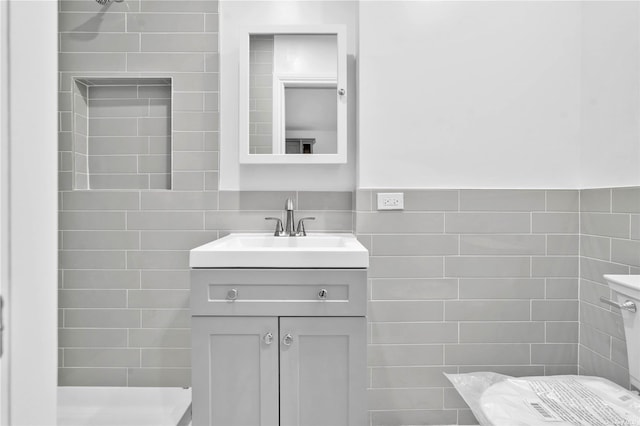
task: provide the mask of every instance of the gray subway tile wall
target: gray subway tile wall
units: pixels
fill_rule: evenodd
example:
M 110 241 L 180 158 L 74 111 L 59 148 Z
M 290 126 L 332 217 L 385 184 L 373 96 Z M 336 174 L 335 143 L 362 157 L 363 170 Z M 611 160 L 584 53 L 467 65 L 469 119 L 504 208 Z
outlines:
M 581 190 L 580 251 L 581 255 L 580 274 L 580 325 L 579 370 L 580 374 L 603 376 L 624 386 L 629 387 L 629 380 L 624 328 L 620 311 L 600 302 L 601 295 L 611 299 L 612 295 L 602 274 L 620 274 L 639 273 L 640 259 L 640 238 L 634 231 L 634 221 L 638 220 L 636 214 L 640 209 L 640 187 L 606 188 Z
M 370 387 L 375 399 L 381 394 L 393 399 L 398 382 L 374 380 L 373 376 L 394 375 L 397 368 L 433 366 L 456 368 L 459 373 L 486 370 L 512 375 L 584 374 L 603 375 L 625 386 L 629 386 L 623 323 L 618 312 L 597 300 L 601 295 L 610 296 L 602 273 L 630 273 L 640 266 L 640 238 L 633 224 L 638 222 L 640 187 L 589 190 L 506 191 L 492 190 L 407 190 L 405 212 L 374 212 L 373 207 L 377 190 L 356 191 L 357 234 L 371 252 L 369 321 L 371 333 L 369 349 Z M 413 384 L 415 390 L 441 388 L 442 394 L 436 398 L 444 403 L 431 407 L 423 403 L 410 407 L 392 403 L 370 405 L 372 424 L 406 424 L 457 420 L 458 424 L 475 423 L 473 416 L 449 385 L 426 379 Z M 418 301 L 430 303 L 416 309 Z
M 190 382 L 189 358 L 190 334 L 188 250 L 232 231 L 264 231 L 272 227 L 263 220 L 266 213 L 282 217 L 285 197 L 292 197 L 297 205 L 318 208 L 327 206 L 335 210 L 313 211 L 318 215 L 337 215 L 345 220 L 337 228 L 352 231 L 351 193 L 317 193 L 295 192 L 255 193 L 179 191 L 126 192 L 102 191 L 64 191 L 60 215 L 61 238 L 60 267 L 62 275 L 60 294 L 60 341 L 62 363 L 59 381 L 61 385 L 146 386 L 188 386 Z M 102 349 L 118 358 L 110 361 L 101 355 L 90 359 Z M 214 215 L 209 224 L 211 230 L 205 229 L 206 215 Z M 307 228 L 325 230 L 312 223 Z M 131 361 L 132 351 L 138 354 L 135 362 Z M 145 354 L 154 354 L 150 361 L 146 362 Z M 114 369 L 114 376 L 107 375 L 109 369 Z M 217 210 L 220 203 L 227 210 Z M 113 352 L 118 347 L 127 351 Z M 299 209 L 300 215 L 309 212 Z
M 392 189 L 406 193 L 404 212 L 375 211 L 376 189 L 348 192 L 218 191 L 218 94 L 217 1 L 130 0 L 103 7 L 87 0 L 61 0 L 60 5 L 60 278 L 59 385 L 140 386 L 188 386 L 190 382 L 190 334 L 188 249 L 235 231 L 270 232 L 274 224 L 263 221 L 265 216 L 283 216 L 284 198 L 294 198 L 299 215 L 318 217 L 307 225 L 310 231 L 354 231 L 371 253 L 368 352 L 370 421 L 374 425 L 475 423 L 472 413 L 440 373 L 489 370 L 512 375 L 571 374 L 600 374 L 628 386 L 623 328 L 620 315 L 598 301 L 599 295 L 610 295 L 601 274 L 640 272 L 640 188 L 581 190 L 442 190 Z M 167 190 L 140 189 L 87 191 L 73 189 L 73 172 L 88 174 L 89 169 L 74 169 L 74 131 L 86 131 L 81 125 L 74 127 L 74 102 L 84 100 L 72 77 L 86 78 L 171 78 L 173 87 L 170 177 L 159 181 Z M 166 155 L 166 139 L 150 127 L 140 136 L 124 139 L 96 135 L 80 155 L 147 156 Z M 94 166 L 128 174 L 132 169 L 131 160 L 117 158 Z M 150 173 L 166 168 L 168 162 L 151 158 L 135 164 Z M 149 115 L 160 114 L 167 107 L 149 96 Z M 126 90 L 111 86 L 110 96 L 126 99 Z M 119 106 L 137 115 L 135 102 L 124 102 Z M 79 123 L 89 119 L 79 114 Z
M 188 386 L 190 381 L 190 338 L 188 249 L 218 237 L 218 230 L 205 230 L 205 210 L 217 210 L 218 90 L 217 57 L 217 1 L 164 2 L 129 0 L 104 6 L 84 1 L 61 1 L 59 17 L 60 39 L 60 232 L 60 385 L 151 386 Z M 73 144 L 74 130 L 91 136 L 78 154 L 88 156 L 86 170 L 77 170 L 69 159 L 78 144 Z M 110 179 L 86 181 L 84 188 L 116 188 L 120 190 L 74 190 L 73 172 L 106 176 Z M 171 78 L 172 86 L 132 84 Z M 136 175 L 149 175 L 143 185 Z M 73 123 L 74 99 L 78 118 Z M 213 18 L 214 24 L 204 25 Z
M 579 240 L 579 191 L 511 190 L 394 190 L 405 192 L 405 211 L 374 211 L 377 190 L 356 191 L 356 228 L 358 237 L 370 250 L 370 284 L 369 323 L 370 412 L 372 425 L 474 423 L 475 419 L 447 381 L 433 372 L 464 372 L 488 370 L 515 375 L 544 375 L 577 371 L 579 331 L 578 290 Z M 401 380 L 409 371 L 416 373 L 412 380 Z M 433 400 L 423 400 L 427 392 Z

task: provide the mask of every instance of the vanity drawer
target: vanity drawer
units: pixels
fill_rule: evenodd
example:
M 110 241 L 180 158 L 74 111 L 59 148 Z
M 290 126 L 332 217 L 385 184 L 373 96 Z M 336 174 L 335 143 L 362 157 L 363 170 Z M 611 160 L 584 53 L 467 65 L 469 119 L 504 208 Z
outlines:
M 219 315 L 266 316 L 366 316 L 366 269 L 196 269 L 191 272 L 191 310 L 193 316 Z

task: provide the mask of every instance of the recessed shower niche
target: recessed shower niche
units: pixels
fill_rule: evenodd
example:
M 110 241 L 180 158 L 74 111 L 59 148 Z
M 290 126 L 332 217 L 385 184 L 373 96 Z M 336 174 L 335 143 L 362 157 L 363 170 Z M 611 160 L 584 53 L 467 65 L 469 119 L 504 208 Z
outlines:
M 73 141 L 74 190 L 102 189 L 171 189 L 172 78 L 76 77 L 73 81 Z

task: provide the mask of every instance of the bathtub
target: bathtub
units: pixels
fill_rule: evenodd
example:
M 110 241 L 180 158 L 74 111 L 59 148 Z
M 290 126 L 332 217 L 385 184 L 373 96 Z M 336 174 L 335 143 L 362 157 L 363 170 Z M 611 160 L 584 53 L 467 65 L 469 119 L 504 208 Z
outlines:
M 154 387 L 143 388 L 139 387 L 58 387 L 58 426 L 186 426 L 191 424 L 191 389 Z

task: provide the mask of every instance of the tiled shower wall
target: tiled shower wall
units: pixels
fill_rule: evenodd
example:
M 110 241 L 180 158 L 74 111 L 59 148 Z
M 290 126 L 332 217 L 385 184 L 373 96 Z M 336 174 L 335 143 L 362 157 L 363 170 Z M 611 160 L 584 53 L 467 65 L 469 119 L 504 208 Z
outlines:
M 602 274 L 640 274 L 640 186 L 631 188 L 610 188 L 585 190 L 581 191 L 581 254 L 580 283 L 580 316 L 581 328 L 579 362 L 579 370 L 581 374 L 603 376 L 624 386 L 629 387 L 629 377 L 623 320 L 618 309 L 610 307 L 599 300 L 601 296 L 612 299 L 612 295 Z
M 405 190 L 405 210 L 400 212 L 375 211 L 376 191 L 357 191 L 357 236 L 370 250 L 370 284 L 368 365 L 370 370 L 369 408 L 373 425 L 474 423 L 473 417 L 443 374 L 488 370 L 513 375 L 575 374 L 577 370 L 578 338 L 578 257 L 579 191 L 509 190 Z
M 204 212 L 218 209 L 220 202 L 217 191 L 218 149 L 218 6 L 216 1 L 184 1 L 128 0 L 103 6 L 92 1 L 60 0 L 59 4 L 60 134 L 60 303 L 59 334 L 60 357 L 59 384 L 64 385 L 184 385 L 189 383 L 189 337 L 187 249 L 216 237 L 224 226 L 216 216 Z M 171 190 L 72 191 L 72 82 L 74 77 L 87 79 L 125 77 L 172 78 L 173 92 Z M 110 149 L 118 144 L 131 152 L 153 153 L 152 143 L 134 148 L 135 141 L 117 138 L 117 130 L 131 120 L 109 122 Z M 95 167 L 109 166 L 97 157 Z

